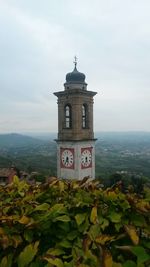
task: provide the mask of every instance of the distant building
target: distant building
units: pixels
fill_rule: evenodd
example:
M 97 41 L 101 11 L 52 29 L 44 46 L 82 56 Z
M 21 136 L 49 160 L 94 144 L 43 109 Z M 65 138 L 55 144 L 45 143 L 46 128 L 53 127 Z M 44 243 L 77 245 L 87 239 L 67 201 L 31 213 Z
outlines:
M 13 181 L 13 177 L 18 174 L 18 170 L 17 168 L 13 166 L 14 167 L 8 168 L 0 168 L 0 184 L 4 184 L 11 183 Z
M 10 167 L 12 168 L 0 168 L 0 184 L 3 185 L 8 184 L 6 183 L 11 183 L 13 180 L 13 178 L 15 175 L 22 179 L 26 179 L 29 175 L 29 174 L 23 171 L 20 172 L 15 166 Z
M 10 169 L 8 168 L 0 168 L 0 184 L 2 185 L 3 184 L 7 184 L 8 183 L 8 179 L 10 174 Z

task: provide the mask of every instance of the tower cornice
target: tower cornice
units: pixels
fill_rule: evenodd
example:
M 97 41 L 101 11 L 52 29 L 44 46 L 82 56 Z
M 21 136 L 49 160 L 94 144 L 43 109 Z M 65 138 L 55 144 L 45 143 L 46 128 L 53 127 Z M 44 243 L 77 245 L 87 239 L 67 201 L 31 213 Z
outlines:
M 75 142 L 76 143 L 81 142 L 79 143 L 84 142 L 82 143 L 86 142 L 95 141 L 93 142 L 97 141 L 97 138 L 92 138 L 94 139 L 83 139 L 85 140 L 81 139 L 76 139 L 78 140 L 70 139 L 72 140 L 66 139 L 57 139 L 53 140 L 56 141 L 57 143 L 68 142 L 68 143 Z
M 78 95 L 76 94 L 81 95 L 90 96 L 94 96 L 98 93 L 97 92 L 84 90 L 82 89 L 69 89 L 64 91 L 54 92 L 53 94 L 58 97 L 62 96 L 71 95 Z

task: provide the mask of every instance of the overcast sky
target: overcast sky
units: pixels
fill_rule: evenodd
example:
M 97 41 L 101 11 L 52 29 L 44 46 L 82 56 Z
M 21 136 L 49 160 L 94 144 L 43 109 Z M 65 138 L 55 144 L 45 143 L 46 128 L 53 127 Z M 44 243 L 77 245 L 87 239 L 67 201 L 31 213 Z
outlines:
M 88 85 L 88 90 L 98 91 L 94 103 L 94 131 L 150 131 L 150 9 L 150 0 L 61 0 L 0 0 L 0 133 L 13 132 L 57 132 L 57 100 L 52 92 L 64 90 L 63 84 L 67 73 L 73 70 L 73 59 L 76 54 L 78 60 L 77 69 L 85 74 Z

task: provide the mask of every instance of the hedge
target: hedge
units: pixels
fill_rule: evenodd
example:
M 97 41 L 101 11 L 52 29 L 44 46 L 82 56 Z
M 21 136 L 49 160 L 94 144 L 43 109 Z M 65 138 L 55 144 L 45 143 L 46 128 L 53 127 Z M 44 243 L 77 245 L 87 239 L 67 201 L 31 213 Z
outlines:
M 0 267 L 86 267 L 90 266 L 95 267 L 139 267 L 150 266 L 150 189 L 146 188 L 138 196 L 131 187 L 125 192 L 122 191 L 121 184 L 119 183 L 107 189 L 103 189 L 99 181 L 91 181 L 86 178 L 81 181 L 75 181 L 59 180 L 52 176 L 48 183 L 31 185 L 15 177 L 13 183 L 5 186 L 0 186 Z

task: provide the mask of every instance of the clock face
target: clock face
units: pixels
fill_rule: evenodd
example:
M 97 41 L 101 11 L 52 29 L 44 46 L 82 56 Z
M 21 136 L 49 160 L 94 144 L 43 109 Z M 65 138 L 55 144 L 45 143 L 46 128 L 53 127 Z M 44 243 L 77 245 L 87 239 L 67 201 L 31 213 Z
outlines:
M 87 168 L 93 167 L 92 166 L 92 147 L 88 147 L 90 148 L 81 148 L 81 167 L 82 169 Z
M 68 168 L 73 169 L 74 167 L 74 149 L 68 148 L 61 148 L 61 168 Z

